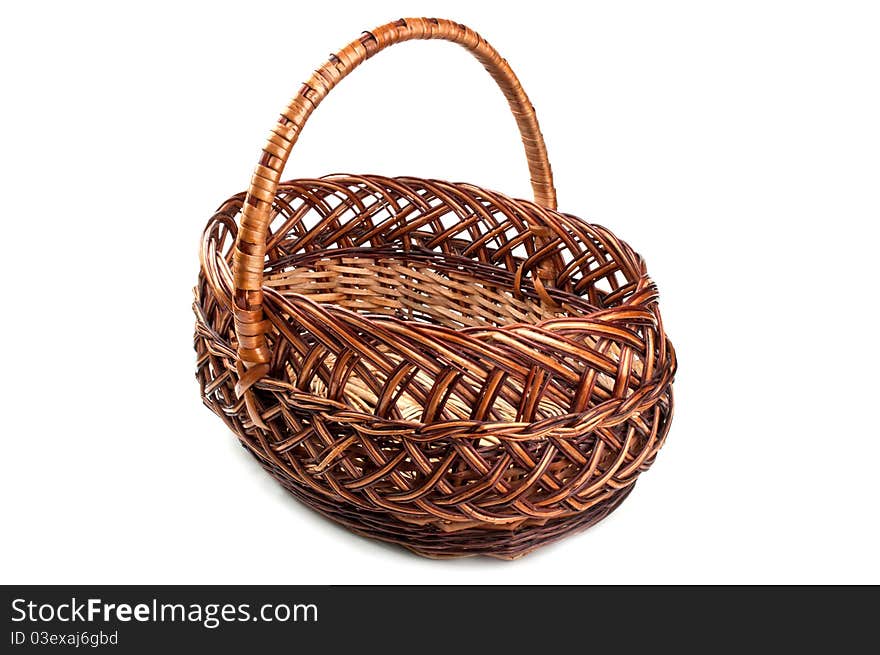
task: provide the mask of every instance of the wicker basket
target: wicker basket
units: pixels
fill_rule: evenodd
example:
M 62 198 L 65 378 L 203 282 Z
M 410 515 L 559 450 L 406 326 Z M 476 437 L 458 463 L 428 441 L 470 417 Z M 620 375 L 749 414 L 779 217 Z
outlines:
M 655 287 L 640 256 L 606 229 L 557 212 L 551 171 L 533 107 L 505 60 L 473 30 L 445 19 L 402 19 L 368 32 L 335 55 L 302 87 L 273 129 L 247 191 L 226 201 L 208 223 L 200 249 L 201 271 L 195 293 L 197 374 L 204 402 L 233 430 L 247 450 L 299 500 L 358 534 L 400 544 L 429 558 L 485 554 L 509 560 L 600 520 L 621 503 L 662 446 L 671 420 L 675 354 L 663 331 Z M 390 45 L 412 39 L 445 39 L 465 47 L 483 64 L 507 97 L 523 139 L 536 201 L 515 200 L 468 184 L 368 175 L 280 181 L 281 172 L 306 120 L 329 91 L 361 62 Z

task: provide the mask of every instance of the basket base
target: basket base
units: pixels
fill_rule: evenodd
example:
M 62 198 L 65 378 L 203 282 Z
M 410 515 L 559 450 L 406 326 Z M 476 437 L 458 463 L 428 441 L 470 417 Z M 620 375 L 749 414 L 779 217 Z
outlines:
M 245 446 L 246 450 L 259 461 L 263 468 L 297 499 L 330 520 L 361 536 L 399 545 L 420 556 L 433 559 L 444 559 L 483 556 L 504 560 L 517 559 L 541 547 L 588 528 L 602 520 L 620 505 L 632 491 L 636 482 L 622 488 L 608 498 L 578 514 L 548 521 L 543 525 L 532 525 L 512 530 L 470 528 L 451 533 L 442 531 L 431 525 L 417 525 L 400 521 L 386 513 L 367 511 L 344 502 L 332 501 L 297 483 L 270 462 L 264 460 Z

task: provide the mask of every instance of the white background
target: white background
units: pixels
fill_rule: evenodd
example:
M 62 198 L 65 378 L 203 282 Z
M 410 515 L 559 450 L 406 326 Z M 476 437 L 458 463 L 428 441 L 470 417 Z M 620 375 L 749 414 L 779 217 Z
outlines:
M 0 580 L 5 583 L 687 583 L 880 582 L 878 523 L 878 221 L 880 213 L 880 19 L 876 4 L 849 2 L 349 2 L 286 2 L 274 3 L 5 3 L 0 11 L 2 102 L 0 173 L 3 197 L 2 304 L 3 379 Z M 665 323 L 679 354 L 675 418 L 667 445 L 628 501 L 602 525 L 510 564 L 482 559 L 436 562 L 348 534 L 298 504 L 265 475 L 218 419 L 201 405 L 194 376 L 191 301 L 200 232 L 216 205 L 245 187 L 267 131 L 288 99 L 327 55 L 371 27 L 407 15 L 439 15 L 465 22 L 484 34 L 514 66 L 538 111 L 556 175 L 561 209 L 610 227 L 642 252 L 661 290 Z M 530 188 L 515 126 L 500 95 L 480 66 L 454 45 L 435 42 L 404 44 L 371 60 L 343 83 L 317 111 L 290 159 L 288 178 L 346 171 L 420 175 L 472 182 L 525 197 Z

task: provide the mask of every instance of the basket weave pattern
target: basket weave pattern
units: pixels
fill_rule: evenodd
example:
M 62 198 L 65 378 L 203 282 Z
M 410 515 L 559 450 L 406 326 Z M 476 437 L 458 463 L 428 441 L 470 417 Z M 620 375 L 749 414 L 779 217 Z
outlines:
M 608 230 L 556 211 L 551 171 L 532 107 L 508 65 L 475 33 L 459 24 L 433 19 L 405 19 L 373 30 L 333 57 L 300 91 L 273 131 L 249 189 L 224 203 L 206 226 L 200 252 L 201 269 L 195 297 L 197 374 L 205 404 L 221 417 L 262 465 L 299 499 L 357 533 L 398 543 L 431 558 L 483 554 L 510 559 L 600 520 L 624 499 L 664 442 L 672 414 L 671 386 L 676 356 L 662 328 L 655 288 L 640 257 Z M 534 204 L 469 185 L 411 178 L 340 176 L 280 182 L 281 171 L 306 118 L 332 86 L 365 59 L 388 45 L 412 38 L 443 38 L 464 45 L 482 61 L 507 96 L 523 136 L 536 195 Z

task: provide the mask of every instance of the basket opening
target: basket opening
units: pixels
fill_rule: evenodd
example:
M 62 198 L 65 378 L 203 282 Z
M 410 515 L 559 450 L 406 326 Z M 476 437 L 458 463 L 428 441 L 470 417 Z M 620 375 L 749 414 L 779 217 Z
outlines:
M 613 238 L 600 227 L 575 222 L 538 262 L 534 257 L 548 237 L 528 226 L 545 220 L 540 209 L 471 187 L 406 178 L 390 179 L 373 176 L 333 176 L 325 179 L 292 181 L 279 186 L 268 242 L 263 285 L 282 297 L 304 296 L 326 308 L 341 308 L 381 323 L 381 319 L 464 331 L 527 330 L 529 326 L 559 318 L 581 318 L 627 301 L 641 279 L 629 260 L 621 257 Z M 583 349 L 542 345 L 538 342 L 498 358 L 477 346 L 461 353 L 453 343 L 446 354 L 422 345 L 411 333 L 408 353 L 361 322 L 345 337 L 364 343 L 371 353 L 349 352 L 341 363 L 335 360 L 339 347 L 329 347 L 289 314 L 289 333 L 269 335 L 270 345 L 283 347 L 275 373 L 302 390 L 387 419 L 428 422 L 468 420 L 530 423 L 584 410 L 620 394 L 636 392 L 642 379 L 645 353 L 632 353 L 628 380 L 614 379 L 595 366 L 596 356 L 613 362 L 603 370 L 614 371 L 621 358 L 621 342 L 612 337 L 598 338 L 583 330 L 559 331 L 564 339 L 579 341 Z M 237 196 L 217 215 L 213 251 L 229 265 L 234 229 L 244 196 Z M 554 257 L 559 289 L 545 283 L 542 293 L 533 280 Z M 641 329 L 637 324 L 629 327 L 638 339 Z M 234 338 L 231 322 L 222 327 Z M 488 408 L 480 399 L 492 395 Z M 490 385 L 491 375 L 503 376 Z M 284 344 L 293 337 L 295 348 Z

